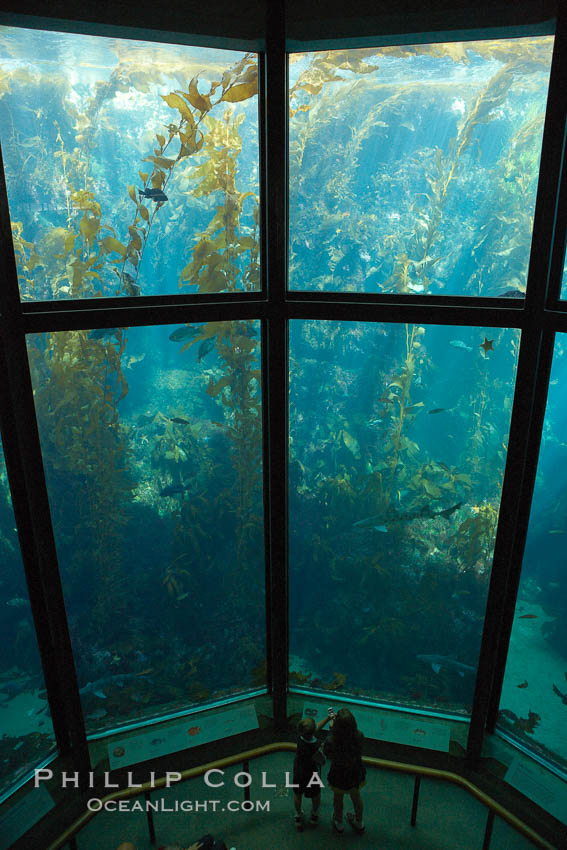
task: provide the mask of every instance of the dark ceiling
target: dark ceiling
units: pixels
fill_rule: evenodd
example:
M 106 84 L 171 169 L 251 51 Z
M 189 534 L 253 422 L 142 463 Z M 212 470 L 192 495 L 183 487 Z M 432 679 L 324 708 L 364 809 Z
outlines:
M 378 39 L 406 32 L 426 35 L 436 31 L 446 33 L 451 30 L 462 31 L 505 26 L 512 29 L 522 26 L 539 27 L 553 19 L 559 0 L 530 0 L 524 2 L 496 2 L 489 0 L 399 0 L 387 3 L 382 0 L 303 0 L 286 0 L 287 33 L 292 42 L 311 43 L 316 46 L 332 39 Z M 30 15 L 45 19 L 35 24 L 46 26 L 49 18 L 67 22 L 69 28 L 101 32 L 100 25 L 147 29 L 161 34 L 174 33 L 194 36 L 197 42 L 229 37 L 250 42 L 249 47 L 262 48 L 267 15 L 278 14 L 279 0 L 216 0 L 212 2 L 197 2 L 193 0 L 176 0 L 160 5 L 153 0 L 75 0 L 51 0 L 49 4 L 31 0 L 3 0 L 0 22 L 25 24 L 19 16 Z

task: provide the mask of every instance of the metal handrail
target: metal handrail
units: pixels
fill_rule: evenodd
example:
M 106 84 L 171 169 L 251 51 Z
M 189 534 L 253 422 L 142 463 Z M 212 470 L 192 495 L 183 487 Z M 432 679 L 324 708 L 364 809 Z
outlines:
M 553 846 L 520 819 L 477 787 L 472 782 L 458 774 L 448 771 L 371 757 L 363 757 L 363 761 L 367 766 L 413 775 L 416 779 L 412 812 L 412 825 L 415 825 L 419 787 L 421 776 L 446 781 L 459 786 L 473 796 L 489 810 L 484 847 L 488 848 L 495 814 L 518 832 L 544 850 L 556 850 Z M 67 828 L 54 842 L 49 845 L 48 850 L 58 850 L 68 842 L 74 843 L 74 836 L 97 814 L 104 809 L 104 805 L 107 801 L 127 799 L 144 794 L 148 800 L 150 790 L 166 787 L 166 777 L 164 776 L 136 787 L 117 790 L 99 799 L 103 805 L 98 811 L 87 810 Z M 261 757 L 276 752 L 296 750 L 296 744 L 289 742 L 275 742 L 201 765 L 181 772 L 181 782 L 194 778 L 212 769 L 220 769 Z

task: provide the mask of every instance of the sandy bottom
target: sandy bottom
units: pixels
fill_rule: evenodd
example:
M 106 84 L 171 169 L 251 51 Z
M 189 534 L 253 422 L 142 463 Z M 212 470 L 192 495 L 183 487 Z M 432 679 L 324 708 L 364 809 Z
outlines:
M 567 760 L 567 739 L 565 732 L 567 725 L 567 707 L 553 690 L 553 684 L 564 694 L 567 690 L 567 659 L 552 648 L 541 633 L 543 624 L 553 620 L 539 605 L 525 601 L 519 601 L 512 632 L 505 677 L 499 708 L 511 710 L 519 717 L 527 718 L 529 711 L 537 713 L 541 719 L 534 732 L 527 735 Z M 536 614 L 536 619 L 520 619 L 520 614 Z M 519 688 L 526 680 L 527 687 Z
M 0 734 L 17 737 L 22 736 L 38 731 L 47 734 L 52 734 L 52 726 L 50 717 L 46 715 L 46 710 L 38 715 L 37 710 L 47 707 L 47 702 L 38 696 L 38 691 L 28 691 L 17 695 L 9 701 L 3 702 L 0 706 Z

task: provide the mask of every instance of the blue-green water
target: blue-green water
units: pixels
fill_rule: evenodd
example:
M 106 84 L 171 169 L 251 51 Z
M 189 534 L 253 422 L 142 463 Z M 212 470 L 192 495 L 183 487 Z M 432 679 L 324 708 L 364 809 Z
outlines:
M 28 336 L 28 352 L 53 525 L 87 731 L 95 732 L 193 707 L 266 686 L 266 659 L 259 321 L 54 332 Z M 371 323 L 292 321 L 290 327 L 289 374 L 290 684 L 468 718 L 473 694 L 505 462 L 520 334 L 512 329 Z M 21 298 L 29 300 L 248 290 L 259 288 L 258 133 L 255 56 L 27 31 L 2 31 L 0 119 Z M 300 56 L 290 66 L 290 285 L 299 289 L 521 296 L 525 287 L 551 48 L 550 38 Z M 518 611 L 502 705 L 503 723 L 524 741 L 559 760 L 567 758 L 557 729 L 564 711 L 564 586 L 560 571 L 562 490 L 549 491 L 551 472 L 562 457 L 560 375 L 552 389 Z M 52 749 L 53 739 L 5 475 L 1 478 L 2 622 L 0 770 L 7 786 Z M 538 659 L 538 684 L 519 668 L 532 650 Z

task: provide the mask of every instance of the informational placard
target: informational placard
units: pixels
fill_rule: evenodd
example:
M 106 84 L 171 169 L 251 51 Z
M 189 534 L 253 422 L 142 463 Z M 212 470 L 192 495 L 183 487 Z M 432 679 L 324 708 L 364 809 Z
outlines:
M 115 769 L 135 764 L 182 750 L 251 730 L 259 726 L 253 702 L 203 715 L 191 715 L 173 724 L 160 728 L 159 726 L 149 727 L 142 733 L 109 743 L 108 748 L 110 768 Z
M 563 823 L 567 824 L 567 794 L 564 784 L 556 777 L 550 774 L 542 767 L 534 763 L 530 764 L 514 756 L 505 777 L 506 782 Z
M 16 841 L 54 807 L 53 799 L 44 786 L 39 786 L 28 793 L 8 809 L 0 819 L 0 850 L 9 850 Z
M 382 712 L 378 709 L 372 709 L 355 705 L 349 706 L 341 703 L 341 707 L 348 707 L 353 713 L 357 721 L 357 725 L 366 737 L 389 742 L 445 752 L 449 752 L 450 734 L 450 727 L 446 724 L 426 720 L 419 718 L 396 716 Z M 327 707 L 312 703 L 304 703 L 303 716 L 312 716 L 316 723 L 327 714 Z

